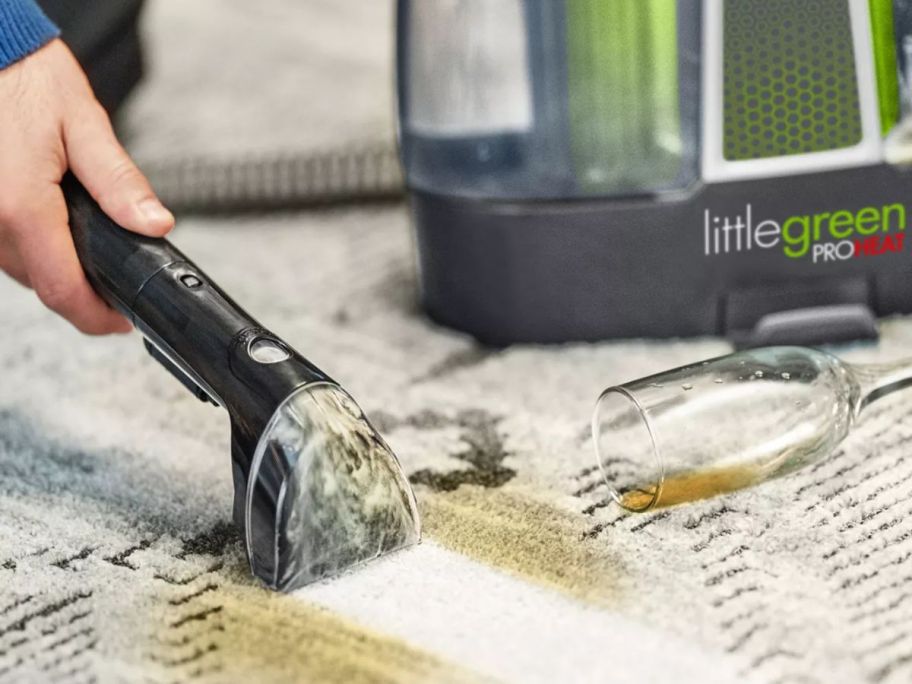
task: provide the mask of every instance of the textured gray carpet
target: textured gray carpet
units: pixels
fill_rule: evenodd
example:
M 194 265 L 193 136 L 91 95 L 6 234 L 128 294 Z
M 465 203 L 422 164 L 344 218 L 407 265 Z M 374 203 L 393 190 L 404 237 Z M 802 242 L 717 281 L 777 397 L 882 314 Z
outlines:
M 241 545 L 229 522 L 231 491 L 226 417 L 197 401 L 146 356 L 137 338 L 85 339 L 38 306 L 31 293 L 0 279 L 4 324 L 0 329 L 0 681 L 155 682 L 437 681 L 906 682 L 912 678 L 912 499 L 911 424 L 903 395 L 873 405 L 862 427 L 833 457 L 793 477 L 729 497 L 641 516 L 624 516 L 606 502 L 586 430 L 593 402 L 603 386 L 727 351 L 723 341 L 644 342 L 485 351 L 464 336 L 432 326 L 417 310 L 408 219 L 402 207 L 184 221 L 173 238 L 241 303 L 350 389 L 388 437 L 417 486 L 427 537 L 422 546 L 284 598 L 260 589 L 248 576 Z M 389 6 L 352 0 L 159 2 L 152 4 L 147 27 L 155 48 L 152 77 L 127 113 L 131 144 L 139 157 L 314 147 L 390 136 Z M 879 347 L 851 350 L 852 360 L 893 359 L 912 350 L 912 324 L 891 320 Z

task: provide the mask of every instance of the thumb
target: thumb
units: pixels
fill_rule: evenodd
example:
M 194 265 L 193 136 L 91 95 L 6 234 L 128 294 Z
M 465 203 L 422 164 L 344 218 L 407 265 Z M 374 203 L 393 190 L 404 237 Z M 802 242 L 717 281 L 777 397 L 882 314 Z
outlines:
M 153 237 L 160 237 L 168 233 L 174 225 L 174 217 L 159 201 L 147 180 L 117 140 L 106 112 L 97 101 L 93 101 L 63 122 L 63 133 L 69 167 L 110 218 L 127 230 Z

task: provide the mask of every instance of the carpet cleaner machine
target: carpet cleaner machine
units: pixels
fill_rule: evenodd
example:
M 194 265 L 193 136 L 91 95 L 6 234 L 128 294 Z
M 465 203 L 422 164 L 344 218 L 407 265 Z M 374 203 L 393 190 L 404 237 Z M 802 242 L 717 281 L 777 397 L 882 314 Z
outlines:
M 768 344 L 813 344 L 875 337 L 875 317 L 912 311 L 912 282 L 905 231 L 909 219 L 912 149 L 912 4 L 906 0 L 450 0 L 437 2 L 398 0 L 398 93 L 401 148 L 417 238 L 422 299 L 431 317 L 495 345 L 617 338 L 718 335 L 744 347 Z

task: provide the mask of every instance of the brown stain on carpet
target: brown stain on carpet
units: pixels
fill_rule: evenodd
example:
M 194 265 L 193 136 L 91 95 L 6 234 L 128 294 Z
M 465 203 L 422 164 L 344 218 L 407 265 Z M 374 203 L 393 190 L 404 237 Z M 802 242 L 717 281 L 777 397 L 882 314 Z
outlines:
M 439 493 L 427 491 L 419 492 L 419 504 L 425 537 L 448 548 L 488 565 L 583 600 L 600 604 L 614 603 L 620 564 L 603 543 L 581 537 L 586 524 L 574 516 L 519 491 L 463 486 L 453 492 Z
M 289 682 L 339 682 L 358 684 L 394 682 L 482 682 L 484 678 L 398 640 L 361 627 L 323 608 L 309 604 L 303 600 L 240 584 L 228 584 L 213 591 L 201 592 L 198 599 L 173 608 L 175 597 L 160 602 L 167 607 L 162 617 L 163 630 L 157 635 L 154 661 L 173 675 L 202 682 L 251 681 L 266 684 Z

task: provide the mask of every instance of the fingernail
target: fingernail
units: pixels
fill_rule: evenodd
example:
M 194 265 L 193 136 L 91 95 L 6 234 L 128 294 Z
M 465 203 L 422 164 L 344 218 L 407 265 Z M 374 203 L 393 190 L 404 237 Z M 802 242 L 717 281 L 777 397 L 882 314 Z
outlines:
M 173 221 L 173 216 L 157 199 L 149 198 L 140 202 L 138 206 L 141 213 L 150 223 L 161 224 Z

